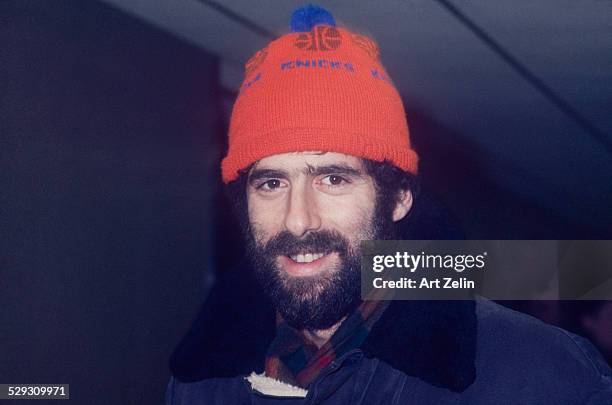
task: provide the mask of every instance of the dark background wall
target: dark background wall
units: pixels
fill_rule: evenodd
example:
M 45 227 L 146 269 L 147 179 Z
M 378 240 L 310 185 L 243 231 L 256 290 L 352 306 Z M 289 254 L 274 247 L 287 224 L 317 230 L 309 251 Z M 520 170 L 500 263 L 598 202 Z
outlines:
M 14 0 L 0 2 L 0 82 L 1 148 L 2 160 L 0 307 L 0 383 L 70 383 L 72 404 L 161 404 L 168 377 L 167 361 L 173 347 L 189 325 L 204 292 L 211 263 L 212 214 L 218 149 L 213 138 L 219 131 L 215 100 L 217 63 L 214 57 L 101 3 L 75 0 L 51 1 Z

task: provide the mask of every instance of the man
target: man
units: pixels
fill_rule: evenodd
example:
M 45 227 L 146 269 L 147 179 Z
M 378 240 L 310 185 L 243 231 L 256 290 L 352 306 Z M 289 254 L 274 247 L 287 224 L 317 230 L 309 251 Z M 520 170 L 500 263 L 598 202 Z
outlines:
M 245 79 L 232 113 L 228 153 L 222 163 L 222 175 L 244 228 L 250 265 L 229 273 L 216 285 L 192 330 L 173 355 L 173 374 L 167 389 L 167 404 L 232 404 L 236 403 L 283 404 L 525 403 L 612 404 L 612 384 L 609 370 L 588 341 L 487 301 L 436 302 L 360 300 L 360 240 L 401 238 L 401 224 L 410 224 L 416 193 L 417 154 L 411 149 L 402 101 L 379 59 L 378 46 L 370 39 L 335 26 L 332 15 L 317 7 L 309 6 L 296 10 L 291 21 L 292 32 L 272 42 L 247 62 Z

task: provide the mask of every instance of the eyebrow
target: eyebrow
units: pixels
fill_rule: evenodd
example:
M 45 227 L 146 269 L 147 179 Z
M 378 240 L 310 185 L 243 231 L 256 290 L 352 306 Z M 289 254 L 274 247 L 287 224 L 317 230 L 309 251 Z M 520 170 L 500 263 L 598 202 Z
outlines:
M 307 175 L 314 176 L 334 174 L 359 177 L 364 173 L 360 170 L 345 164 L 332 164 L 330 165 L 315 166 L 309 165 L 301 172 Z M 259 169 L 255 168 L 249 176 L 248 181 L 251 185 L 258 180 L 275 178 L 282 179 L 289 179 L 289 174 L 287 171 L 275 169 Z
M 253 169 L 248 178 L 248 182 L 252 185 L 254 183 L 258 180 L 262 179 L 266 179 L 277 178 L 286 179 L 289 177 L 287 172 L 282 170 L 268 169 Z
M 362 176 L 362 171 L 348 165 L 344 164 L 333 164 L 331 165 L 326 165 L 314 167 L 310 165 L 307 165 L 307 174 L 315 175 L 336 174 L 342 174 L 350 176 Z

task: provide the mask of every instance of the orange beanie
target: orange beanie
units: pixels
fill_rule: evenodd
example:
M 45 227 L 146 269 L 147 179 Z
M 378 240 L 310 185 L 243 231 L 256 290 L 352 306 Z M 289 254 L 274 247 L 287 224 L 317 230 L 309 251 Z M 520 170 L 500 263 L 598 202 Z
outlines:
M 273 41 L 257 53 L 245 65 L 245 76 L 232 112 L 229 134 L 229 150 L 222 162 L 222 177 L 225 184 L 237 179 L 240 170 L 265 157 L 288 152 L 313 151 L 337 152 L 378 161 L 388 160 L 401 169 L 416 174 L 418 157 L 410 144 L 408 128 L 402 101 L 379 59 L 379 51 L 375 42 L 366 36 L 354 34 L 343 28 L 336 27 L 332 15 L 317 6 L 307 6 L 294 12 L 291 24 L 293 31 Z

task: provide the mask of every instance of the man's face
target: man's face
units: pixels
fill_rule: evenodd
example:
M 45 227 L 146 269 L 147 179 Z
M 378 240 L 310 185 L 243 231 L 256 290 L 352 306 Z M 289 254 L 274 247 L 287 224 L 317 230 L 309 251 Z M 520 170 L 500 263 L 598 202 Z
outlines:
M 374 179 L 366 173 L 360 158 L 336 153 L 301 152 L 276 155 L 262 159 L 253 166 L 249 174 L 247 188 L 248 215 L 250 225 L 249 248 L 259 279 L 284 319 L 298 329 L 324 329 L 333 325 L 359 303 L 360 279 L 360 259 L 359 244 L 361 240 L 382 238 L 375 216 L 376 204 L 376 191 Z

